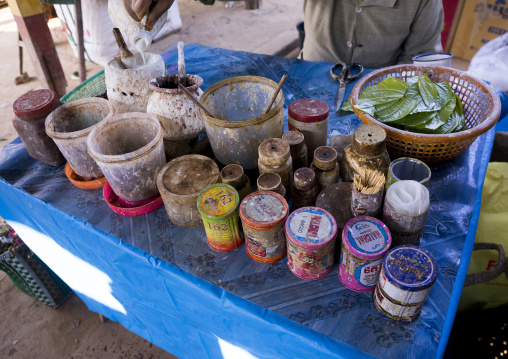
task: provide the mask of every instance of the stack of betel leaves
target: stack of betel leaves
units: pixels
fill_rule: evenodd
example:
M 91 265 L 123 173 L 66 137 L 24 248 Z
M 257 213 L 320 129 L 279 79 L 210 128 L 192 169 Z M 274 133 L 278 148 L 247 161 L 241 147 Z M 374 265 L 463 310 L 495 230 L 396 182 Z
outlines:
M 446 82 L 434 83 L 425 74 L 410 78 L 407 82 L 390 76 L 378 84 L 367 88 L 360 95 L 357 104 L 353 107 L 370 115 L 379 121 L 390 126 L 412 132 L 435 134 L 444 134 L 462 131 L 468 129 L 464 119 L 461 100 L 452 90 L 451 86 Z M 349 98 L 340 109 L 344 111 L 352 111 Z

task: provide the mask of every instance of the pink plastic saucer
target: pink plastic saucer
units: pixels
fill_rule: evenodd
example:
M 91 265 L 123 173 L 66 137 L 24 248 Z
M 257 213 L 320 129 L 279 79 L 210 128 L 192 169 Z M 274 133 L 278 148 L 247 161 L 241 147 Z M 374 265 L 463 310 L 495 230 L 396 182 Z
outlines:
M 115 212 L 122 215 L 127 216 L 137 216 L 147 214 L 152 212 L 162 206 L 163 202 L 161 196 L 157 195 L 151 198 L 145 200 L 137 201 L 129 201 L 121 198 L 115 193 L 107 181 L 103 190 L 103 195 L 110 208 Z

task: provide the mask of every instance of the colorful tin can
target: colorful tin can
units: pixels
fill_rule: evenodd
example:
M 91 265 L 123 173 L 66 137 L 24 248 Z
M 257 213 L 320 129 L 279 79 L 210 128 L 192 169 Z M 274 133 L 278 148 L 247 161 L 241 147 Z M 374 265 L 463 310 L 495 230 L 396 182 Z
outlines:
M 239 222 L 239 197 L 238 193 L 232 186 L 225 184 L 214 184 L 205 188 L 200 194 L 197 200 L 197 206 L 203 221 L 208 241 L 211 248 L 217 251 L 226 252 L 234 250 L 241 246 L 244 241 Z
M 278 261 L 286 256 L 286 242 L 284 230 L 285 230 L 284 224 L 288 215 L 288 205 L 284 197 L 274 192 L 266 191 L 259 191 L 248 195 L 242 202 L 240 206 L 240 216 L 242 221 L 246 244 L 246 250 L 248 255 L 253 259 L 259 262 L 266 263 L 270 263 Z
M 419 247 L 411 245 L 403 245 L 390 250 L 384 259 L 379 281 L 373 296 L 374 306 L 379 315 L 384 319 L 394 324 L 403 325 L 414 322 L 419 316 L 424 303 L 431 289 L 437 278 L 438 269 L 434 258 L 429 252 Z
M 338 273 L 340 279 L 343 284 L 354 291 L 363 292 L 372 291 L 375 287 L 377 283 L 383 259 L 391 244 L 391 235 L 387 227 L 380 221 L 372 217 L 366 216 L 359 216 L 348 221 L 342 233 L 342 250 Z
M 288 252 L 288 256 L 287 260 L 289 268 L 293 274 L 300 278 L 308 280 L 316 280 L 325 277 L 332 269 L 334 258 L 334 253 L 335 241 L 337 234 L 337 225 L 335 220 L 330 213 L 322 209 L 315 207 L 304 207 L 295 211 L 289 216 L 285 226 Z

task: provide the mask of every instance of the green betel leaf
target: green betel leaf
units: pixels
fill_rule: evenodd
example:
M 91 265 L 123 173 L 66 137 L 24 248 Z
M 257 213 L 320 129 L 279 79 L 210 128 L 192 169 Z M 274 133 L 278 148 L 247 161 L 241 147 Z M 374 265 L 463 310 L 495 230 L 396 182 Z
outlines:
M 437 94 L 438 94 L 436 85 L 427 77 L 422 75 L 419 75 L 418 81 L 420 93 L 425 103 L 430 109 L 434 109 L 436 102 Z
M 460 117 L 455 109 L 450 116 L 448 120 L 442 127 L 442 133 L 450 133 L 454 131 L 458 126 L 460 122 Z
M 409 85 L 407 89 L 406 90 L 405 97 L 409 97 L 414 99 L 417 101 L 417 105 L 410 114 L 413 114 L 423 112 L 431 112 L 435 110 L 433 108 L 429 108 L 425 103 L 420 93 L 418 81 L 418 77 L 414 77 L 409 80 L 413 80 Z
M 446 122 L 456 107 L 456 100 L 454 96 L 452 96 L 448 103 L 447 103 L 445 107 L 438 111 L 438 113 L 439 117 L 442 122 Z
M 404 81 L 392 77 L 388 77 L 388 78 L 380 82 L 379 84 L 369 87 L 363 91 L 359 98 L 364 101 L 368 101 L 373 106 L 381 104 L 402 98 L 404 95 L 408 84 Z
M 416 132 L 427 133 L 435 134 L 440 132 L 440 128 L 444 125 L 444 122 L 440 120 L 439 116 L 437 113 L 432 119 L 431 121 L 415 127 Z
M 465 121 L 463 114 L 462 114 L 460 115 L 459 116 L 459 124 L 456 129 L 456 132 L 468 130 L 469 128 Z
M 436 104 L 438 108 L 434 108 L 437 110 L 444 108 L 455 96 L 450 85 L 446 82 L 442 82 L 437 84 L 436 84 L 438 95 Z
M 412 126 L 414 127 L 430 121 L 437 113 L 437 111 L 433 111 L 429 112 L 423 112 L 411 114 L 401 119 L 394 122 L 394 123 L 398 123 L 403 124 L 407 126 Z
M 375 106 L 376 110 L 376 112 L 383 110 L 393 105 L 394 103 L 398 101 L 399 100 L 392 100 L 392 101 L 384 103 L 385 104 L 380 104 Z
M 374 116 L 375 112 L 375 106 L 370 104 L 372 103 L 369 101 L 362 101 L 359 99 L 358 103 L 355 105 L 354 106 L 355 108 L 360 110 L 364 112 L 370 114 L 368 115 Z
M 351 103 L 351 97 L 348 97 L 348 98 L 342 105 L 340 109 L 340 111 L 346 111 L 353 112 L 352 106 Z
M 376 112 L 376 118 L 382 122 L 389 123 L 400 119 L 408 115 L 417 105 L 417 101 L 411 98 L 404 97 L 394 103 L 390 106 L 380 111 Z
M 457 101 L 456 104 L 458 108 L 458 114 L 462 116 L 463 114 L 463 108 L 460 97 L 459 96 L 455 94 L 455 97 Z

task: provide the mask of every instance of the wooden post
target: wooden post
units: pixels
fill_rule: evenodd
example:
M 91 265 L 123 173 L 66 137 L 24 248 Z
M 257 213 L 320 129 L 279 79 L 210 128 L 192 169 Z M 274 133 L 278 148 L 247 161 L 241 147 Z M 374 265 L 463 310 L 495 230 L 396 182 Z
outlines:
M 7 0 L 13 15 L 25 47 L 31 59 L 36 71 L 37 76 L 43 87 L 51 89 L 57 93 L 59 97 L 65 96 L 67 83 L 65 77 L 57 52 L 43 13 L 41 4 L 39 0 Z
M 79 74 L 81 82 L 86 81 L 86 69 L 84 53 L 84 41 L 83 24 L 82 9 L 81 0 L 74 0 L 75 9 L 76 23 L 76 27 L 78 40 L 79 64 L 80 62 Z

